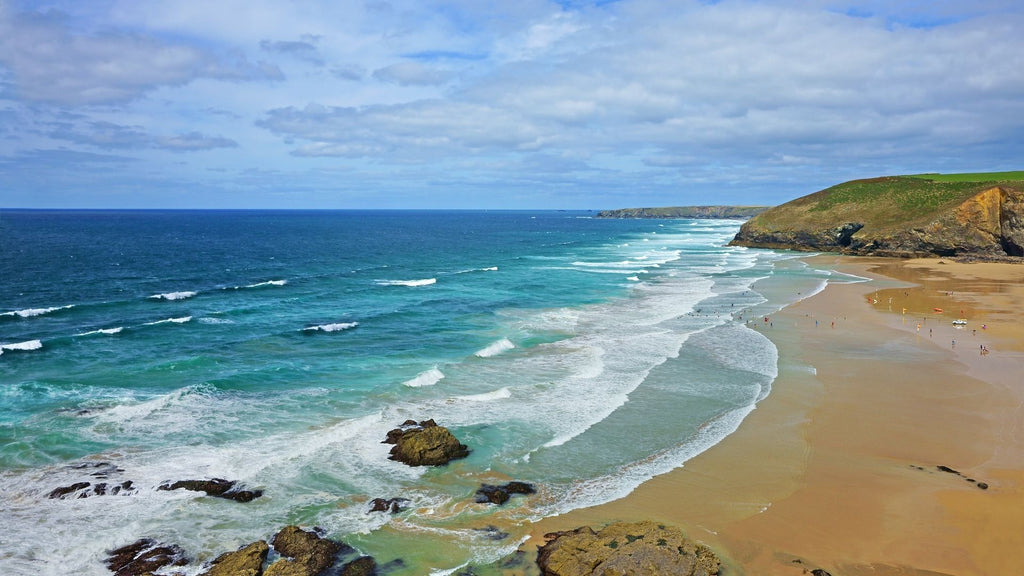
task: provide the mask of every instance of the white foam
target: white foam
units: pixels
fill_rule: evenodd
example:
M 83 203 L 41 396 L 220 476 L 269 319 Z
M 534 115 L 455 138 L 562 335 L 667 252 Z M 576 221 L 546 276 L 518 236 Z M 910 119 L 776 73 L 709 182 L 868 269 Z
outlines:
M 23 318 L 28 318 L 48 314 L 56 311 L 73 308 L 76 305 L 68 305 L 64 306 L 43 308 L 33 308 L 3 313 L 0 316 L 17 316 Z
M 256 288 L 266 286 L 283 286 L 287 284 L 287 280 L 273 280 L 247 285 L 242 288 Z
M 0 344 L 0 350 L 7 350 L 30 351 L 42 348 L 42 344 L 40 340 L 37 339 L 18 343 Z
M 638 282 L 640 281 L 639 277 L 635 276 L 629 276 L 631 277 L 627 277 L 626 279 L 633 282 Z
M 397 286 L 416 287 L 436 284 L 436 278 L 427 278 L 429 279 L 407 280 L 378 280 L 376 284 L 383 286 Z
M 306 327 L 302 330 L 306 331 L 314 331 L 333 332 L 347 330 L 358 326 L 358 322 L 349 322 L 347 323 L 333 323 Z
M 196 296 L 199 292 L 191 291 L 180 291 L 176 292 L 172 292 L 160 294 L 156 294 L 149 297 L 151 299 L 161 299 L 170 301 L 183 300 Z
M 462 270 L 455 274 L 463 274 L 468 273 L 477 272 L 498 271 L 497 265 L 492 267 L 481 268 Z
M 185 316 L 183 317 L 170 318 L 162 320 L 146 323 L 143 325 L 149 326 L 163 324 L 168 323 L 172 323 L 181 324 L 186 323 L 192 320 L 192 316 Z
M 500 354 L 504 352 L 515 348 L 515 346 L 508 338 L 503 338 L 492 343 L 486 347 L 474 353 L 477 357 L 486 358 L 492 357 Z
M 474 402 L 488 402 L 496 400 L 511 398 L 512 394 L 508 387 L 503 387 L 503 388 L 490 392 L 478 394 L 462 396 L 457 397 L 456 400 L 460 400 Z
M 99 329 L 78 334 L 75 336 L 86 336 L 90 335 L 99 334 L 111 335 L 120 333 L 125 328 L 121 327 L 114 327 L 116 328 Z
M 431 386 L 436 384 L 445 376 L 436 366 L 419 374 L 413 378 L 404 382 L 403 385 L 410 387 L 418 387 Z

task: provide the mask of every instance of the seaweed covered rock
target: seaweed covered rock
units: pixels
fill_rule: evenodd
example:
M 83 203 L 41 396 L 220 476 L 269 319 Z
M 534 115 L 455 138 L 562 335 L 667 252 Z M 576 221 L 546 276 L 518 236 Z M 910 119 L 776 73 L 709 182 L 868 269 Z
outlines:
M 287 526 L 276 534 L 272 540 L 273 548 L 285 558 L 270 565 L 263 576 L 319 576 L 333 566 L 339 554 L 351 552 L 351 548 L 344 544 L 324 538 L 311 531 L 305 531 L 296 526 Z
M 203 576 L 259 576 L 263 573 L 262 567 L 270 549 L 266 541 L 261 540 L 245 546 L 235 551 L 223 554 L 213 561 L 209 569 Z
M 719 574 L 720 561 L 710 549 L 687 539 L 679 529 L 650 522 L 612 524 L 597 532 L 588 527 L 546 535 L 547 543 L 539 548 L 537 562 L 544 576 L 711 576 Z
M 388 432 L 385 443 L 395 444 L 390 453 L 389 459 L 401 462 L 411 466 L 438 466 L 446 464 L 452 460 L 466 457 L 469 452 L 466 445 L 461 444 L 447 428 L 438 425 L 432 420 L 425 420 L 418 424 L 411 420 L 405 422 L 402 426 Z

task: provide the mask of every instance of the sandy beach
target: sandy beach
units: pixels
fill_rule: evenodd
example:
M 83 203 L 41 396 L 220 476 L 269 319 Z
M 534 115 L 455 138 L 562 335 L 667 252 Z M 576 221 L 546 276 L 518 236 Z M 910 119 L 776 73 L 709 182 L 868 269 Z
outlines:
M 809 264 L 872 279 L 864 283 L 836 284 L 775 314 L 769 326 L 757 325 L 779 347 L 779 373 L 771 393 L 729 438 L 678 469 L 647 482 L 624 499 L 540 522 L 525 549 L 531 552 L 546 532 L 624 520 L 651 519 L 675 524 L 721 553 L 727 574 L 798 575 L 820 567 L 834 575 L 931 575 L 992 576 L 1024 573 L 1024 321 L 1024 266 L 1012 264 L 968 264 L 936 260 L 901 260 L 815 256 Z M 962 317 L 967 326 L 952 325 Z

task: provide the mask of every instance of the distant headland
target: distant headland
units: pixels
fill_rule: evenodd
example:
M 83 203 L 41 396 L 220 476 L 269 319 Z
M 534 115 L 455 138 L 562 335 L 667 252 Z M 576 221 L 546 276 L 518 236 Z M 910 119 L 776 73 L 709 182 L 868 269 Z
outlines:
M 769 206 L 690 206 L 647 208 L 632 208 L 600 211 L 596 218 L 662 218 L 669 219 L 673 218 L 720 219 L 748 219 L 769 209 Z

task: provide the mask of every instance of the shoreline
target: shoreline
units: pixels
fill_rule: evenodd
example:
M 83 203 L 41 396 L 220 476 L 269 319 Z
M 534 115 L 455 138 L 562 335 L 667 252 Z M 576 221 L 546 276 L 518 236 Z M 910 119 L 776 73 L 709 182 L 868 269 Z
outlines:
M 1024 502 L 1024 387 L 1013 379 L 1024 372 L 1024 332 L 1018 311 L 1024 304 L 1024 265 L 981 263 L 973 264 L 824 255 L 801 258 L 811 265 L 872 279 L 865 283 L 830 285 L 774 314 L 771 328 L 758 327 L 779 349 L 779 372 L 770 393 L 729 437 L 676 470 L 650 480 L 623 499 L 537 522 L 524 549 L 529 555 L 547 532 L 617 521 L 655 520 L 677 525 L 695 539 L 712 547 L 723 559 L 724 574 L 799 574 L 818 568 L 847 576 L 890 574 L 968 576 L 1024 572 L 1024 534 L 1020 534 L 1019 512 Z M 969 326 L 958 330 L 950 322 L 963 314 Z

